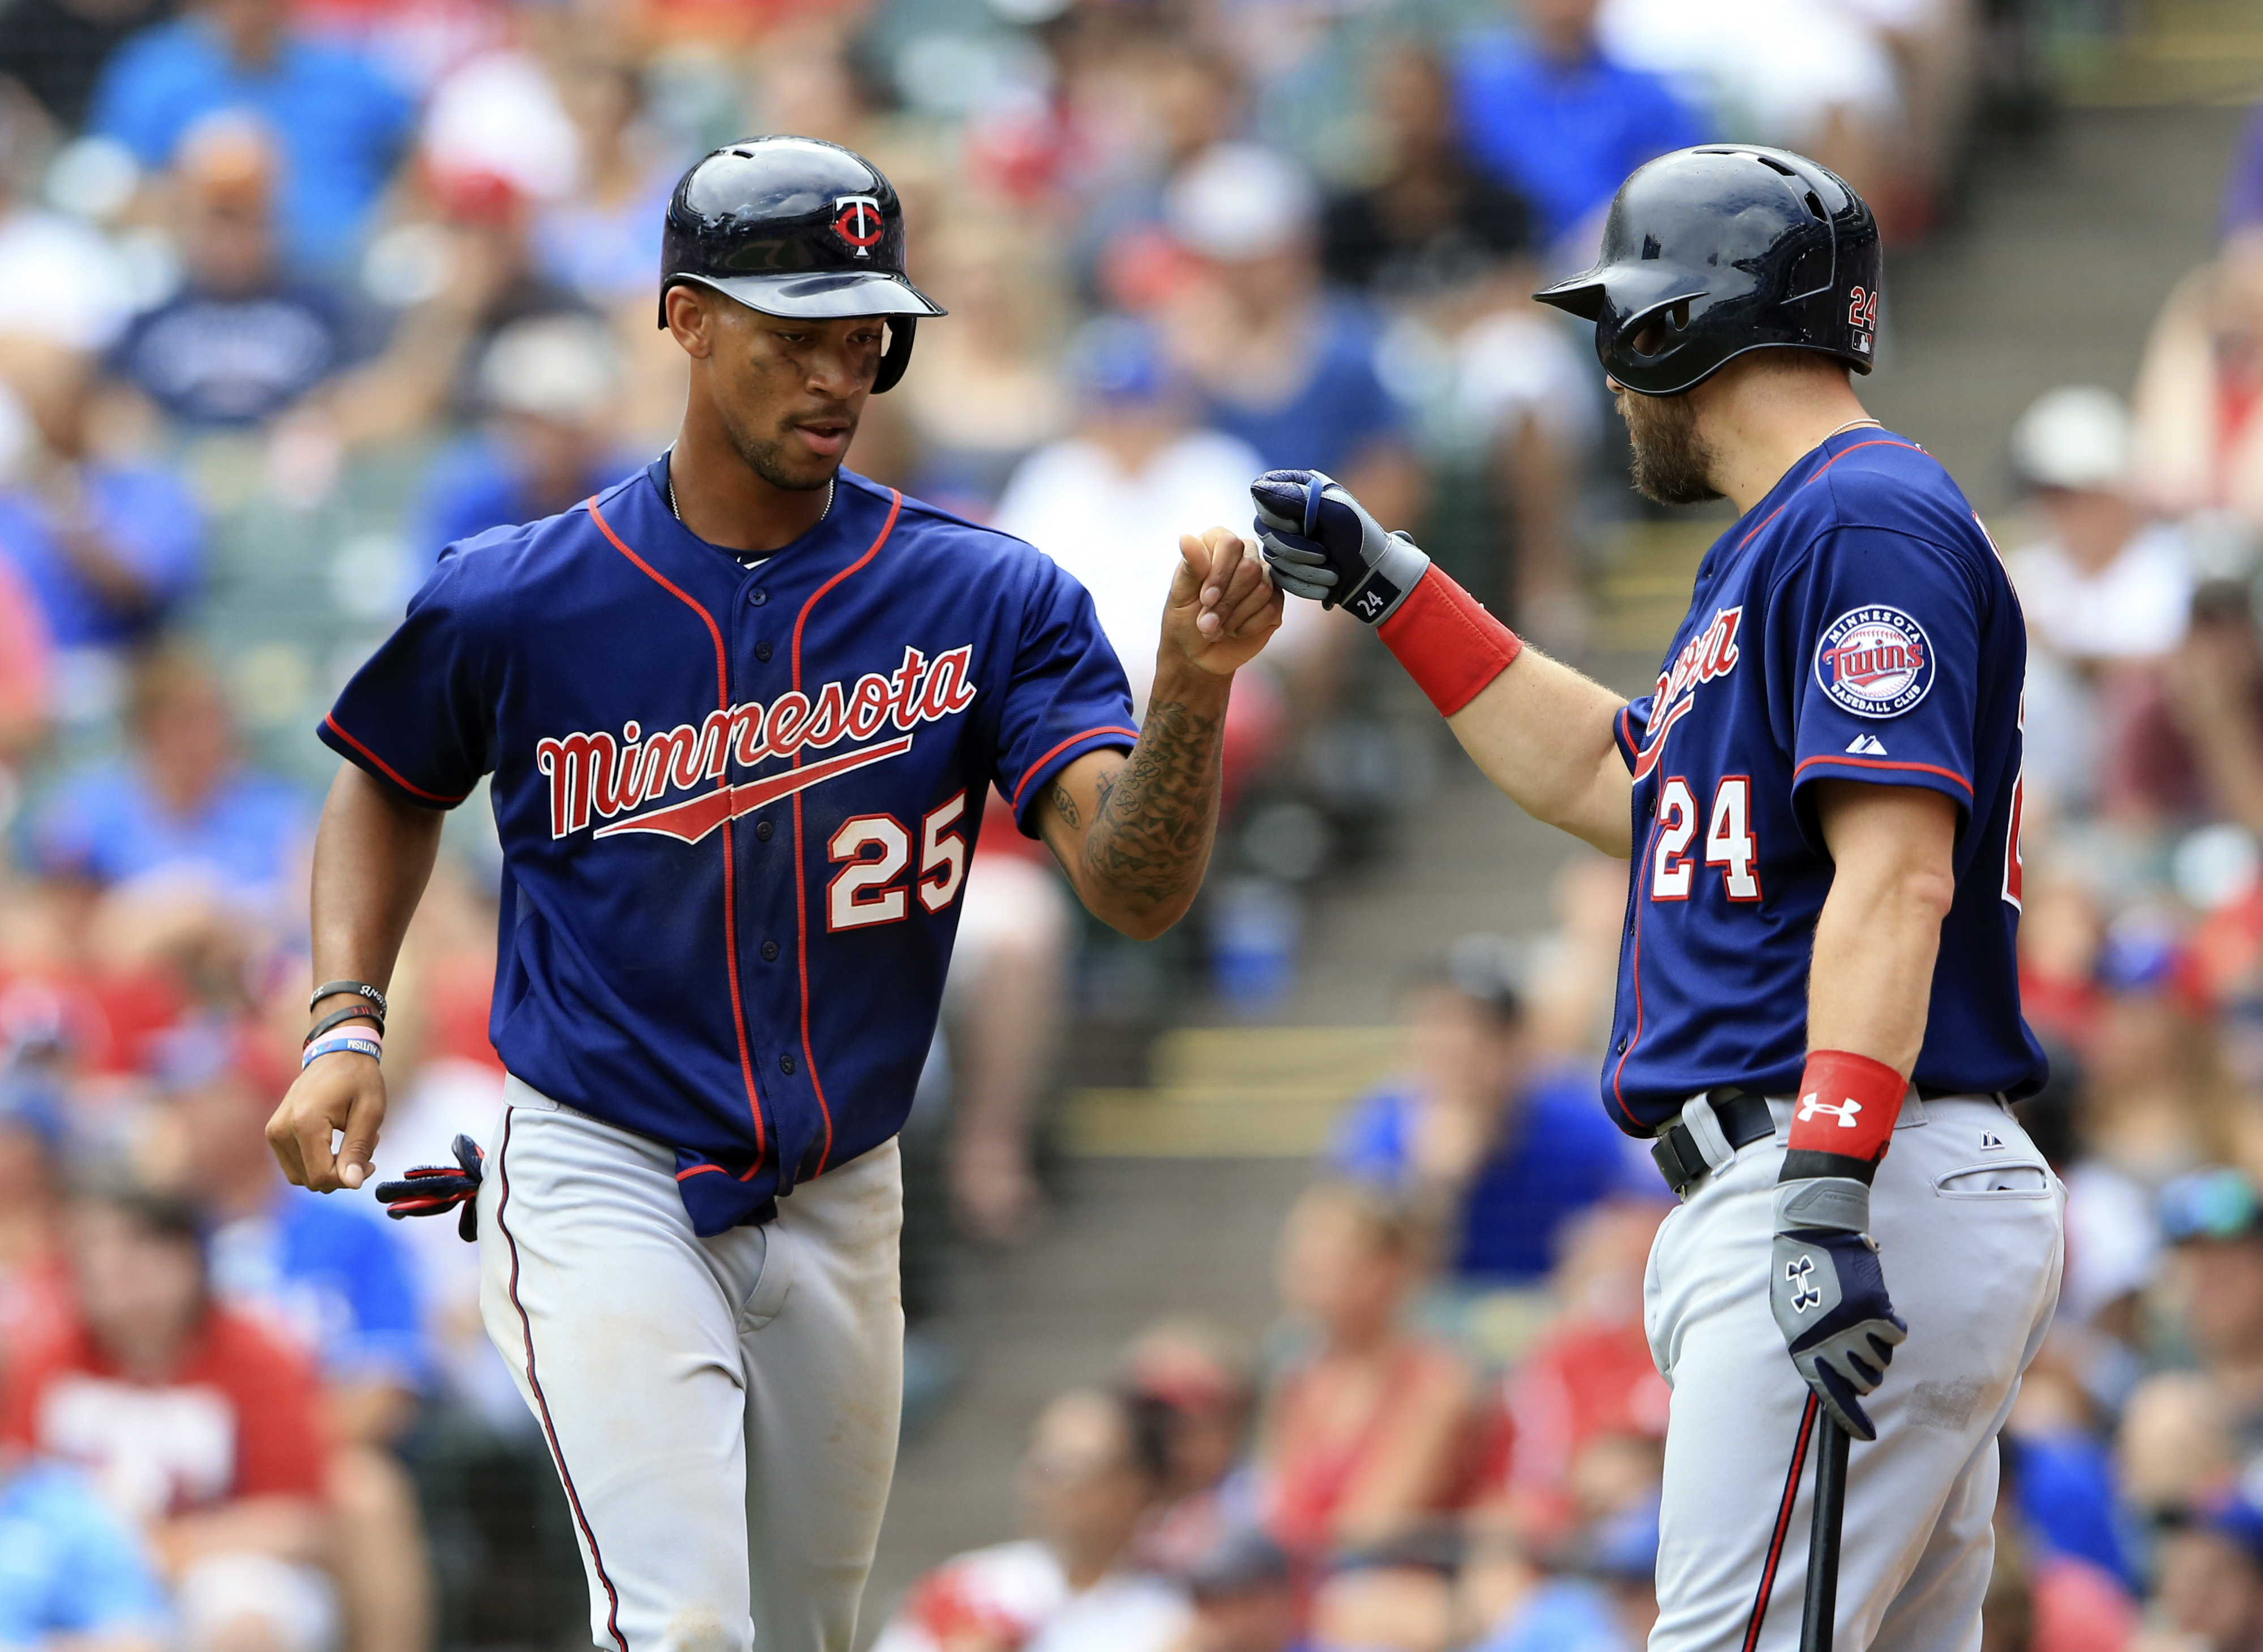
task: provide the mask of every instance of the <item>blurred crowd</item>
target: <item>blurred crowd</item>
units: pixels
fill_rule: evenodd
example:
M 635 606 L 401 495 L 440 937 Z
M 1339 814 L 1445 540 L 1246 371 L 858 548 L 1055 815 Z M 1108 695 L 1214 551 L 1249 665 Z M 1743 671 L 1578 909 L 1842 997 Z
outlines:
M 902 387 L 868 409 L 856 466 L 1038 544 L 1086 582 L 1141 695 L 1179 530 L 1245 518 L 1249 477 L 1280 464 L 1328 469 L 1542 644 L 1578 658 L 1591 642 L 1590 577 L 1630 500 L 1614 422 L 1579 335 L 1523 295 L 1585 261 L 1616 180 L 1657 152 L 1714 138 L 1796 147 L 1853 179 L 1900 247 L 1932 234 L 2028 7 L 1961 0 L 0 0 L 0 1647 L 378 1652 L 573 1643 L 584 1622 L 572 1537 L 542 1445 L 479 1325 L 473 1253 L 447 1230 L 284 1187 L 260 1137 L 304 1024 L 306 851 L 328 762 L 310 728 L 448 543 L 571 506 L 670 439 L 683 364 L 654 316 L 661 213 L 675 178 L 709 146 L 762 130 L 831 137 L 873 157 L 907 201 L 915 277 L 946 306 Z M 1193 1323 L 1157 1326 L 1109 1383 L 1048 1408 L 1023 1468 L 1037 1535 L 939 1572 L 886 1631 L 892 1650 L 1630 1646 L 1640 1634 L 1663 1401 L 1633 1314 L 1658 1190 L 1592 1107 L 1586 1062 L 1621 898 L 1607 868 L 1575 863 L 1547 956 L 1472 939 L 1409 984 L 1410 1078 L 1362 1104 L 1282 1242 L 1284 1330 L 1261 1345 Z M 2263 141 L 2229 191 L 2224 256 L 2170 296 L 2134 404 L 2079 390 L 2040 406 L 2019 433 L 2038 521 L 2016 553 L 2037 635 L 2028 809 L 2035 1014 L 2062 1042 L 2064 1160 L 2079 1211 L 2069 1320 L 2021 1427 L 2021 1485 L 2093 1523 L 2022 1525 L 2009 1580 L 2037 1626 L 2127 1619 L 2142 1582 L 2263 1554 L 2263 1513 L 2230 1514 L 2263 1362 L 2263 1240 L 2241 1223 L 2263 1064 L 2263 651 L 2243 581 L 2263 494 L 2254 332 L 2263 318 Z M 1185 934 L 1143 953 L 1095 933 L 996 804 L 969 877 L 944 1030 L 911 1129 L 907 1307 L 932 1316 L 950 1244 L 1026 1237 L 1042 1216 L 1031 1122 L 1066 1058 L 1095 1079 L 1190 993 L 1259 1015 L 1291 987 L 1305 892 L 1322 872 L 1386 854 L 1392 816 L 1419 802 L 1429 752 L 1357 629 L 1307 606 L 1238 690 L 1228 739 L 1229 820 L 1211 892 Z M 486 1040 L 497 855 L 482 804 L 459 812 L 394 985 L 383 1176 L 491 1122 L 502 1078 Z M 2209 1168 L 2189 1234 L 2156 1229 L 2154 1201 Z M 2223 1277 L 2174 1295 L 2187 1260 Z

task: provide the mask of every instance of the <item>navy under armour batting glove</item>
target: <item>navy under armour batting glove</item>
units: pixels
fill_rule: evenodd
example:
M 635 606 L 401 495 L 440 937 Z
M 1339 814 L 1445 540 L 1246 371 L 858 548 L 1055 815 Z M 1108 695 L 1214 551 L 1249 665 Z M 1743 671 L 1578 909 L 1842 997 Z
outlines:
M 457 1166 L 418 1166 L 407 1172 L 404 1179 L 380 1183 L 374 1192 L 390 1218 L 437 1215 L 454 1208 L 459 1211 L 458 1231 L 466 1243 L 476 1241 L 476 1197 L 483 1178 L 483 1151 L 469 1135 L 459 1134 L 451 1143 Z
M 1869 1187 L 1851 1179 L 1820 1178 L 1783 1185 L 1777 1197 L 1777 1223 L 1770 1264 L 1770 1305 L 1797 1368 L 1842 1428 L 1855 1439 L 1873 1440 L 1876 1430 L 1858 1399 L 1879 1387 L 1896 1346 L 1906 1338 L 1908 1327 L 1895 1311 L 1885 1286 L 1876 1244 L 1866 1232 Z
M 1250 487 L 1256 511 L 1254 526 L 1276 584 L 1291 594 L 1323 602 L 1324 607 L 1341 606 L 1369 624 L 1378 624 L 1397 608 L 1428 566 L 1430 559 L 1404 533 L 1388 533 L 1347 490 L 1323 472 L 1276 469 L 1261 476 Z

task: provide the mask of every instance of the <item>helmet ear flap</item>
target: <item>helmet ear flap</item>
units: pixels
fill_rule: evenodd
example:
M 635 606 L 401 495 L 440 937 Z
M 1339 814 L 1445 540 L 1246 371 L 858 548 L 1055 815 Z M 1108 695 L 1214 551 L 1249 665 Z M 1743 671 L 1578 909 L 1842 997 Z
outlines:
M 891 314 L 886 318 L 888 343 L 881 358 L 872 387 L 872 393 L 883 393 L 895 386 L 901 379 L 907 367 L 915 338 L 916 321 L 910 315 Z

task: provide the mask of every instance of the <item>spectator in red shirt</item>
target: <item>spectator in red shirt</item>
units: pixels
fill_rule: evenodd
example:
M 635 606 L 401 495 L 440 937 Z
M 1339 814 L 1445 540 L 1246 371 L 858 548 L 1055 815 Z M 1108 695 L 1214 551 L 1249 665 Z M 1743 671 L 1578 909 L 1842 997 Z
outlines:
M 206 1290 L 203 1250 L 192 1211 L 184 1204 L 133 1190 L 84 1197 L 68 1216 L 66 1245 L 76 1298 L 69 1322 L 18 1349 L 0 1410 L 0 1436 L 82 1468 L 120 1512 L 141 1523 L 176 1589 L 185 1652 L 316 1652 L 332 1641 L 336 1613 L 329 1583 L 320 1569 L 329 1540 L 322 1490 L 326 1460 L 315 1372 L 300 1356 L 254 1322 L 213 1304 Z

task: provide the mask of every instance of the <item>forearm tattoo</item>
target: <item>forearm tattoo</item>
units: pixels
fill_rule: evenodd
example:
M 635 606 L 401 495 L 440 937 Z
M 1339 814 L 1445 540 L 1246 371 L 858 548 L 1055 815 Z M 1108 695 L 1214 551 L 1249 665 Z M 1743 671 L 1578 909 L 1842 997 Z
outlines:
M 1096 881 L 1148 909 L 1171 903 L 1187 895 L 1202 879 L 1215 823 L 1220 770 L 1223 711 L 1205 716 L 1178 702 L 1150 705 L 1139 740 L 1125 764 L 1098 781 L 1095 821 L 1082 845 L 1085 865 Z

